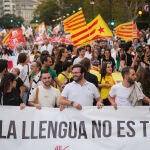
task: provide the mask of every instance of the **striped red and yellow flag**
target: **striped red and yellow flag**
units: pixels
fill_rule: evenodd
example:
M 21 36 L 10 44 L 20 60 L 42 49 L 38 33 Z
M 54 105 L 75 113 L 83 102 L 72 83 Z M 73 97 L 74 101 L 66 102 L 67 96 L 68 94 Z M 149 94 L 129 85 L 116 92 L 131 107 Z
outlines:
M 7 42 L 8 44 L 10 37 L 11 39 L 12 34 L 11 36 L 12 32 L 11 30 L 10 30 L 7 35 L 6 35 L 2 41 L 3 44 L 6 45 L 7 45 Z
M 66 33 L 70 33 L 75 30 L 77 30 L 87 25 L 86 24 L 86 23 L 84 15 L 82 10 L 74 14 L 68 18 L 63 21 L 64 28 Z
M 112 37 L 113 35 L 111 31 L 103 19 L 99 14 L 98 16 L 94 18 L 91 22 L 86 25 L 88 26 L 85 26 L 79 29 L 72 32 L 71 35 L 72 42 L 73 42 L 75 46 L 79 46 L 88 44 L 92 41 L 100 38 L 107 37 Z
M 127 41 L 129 41 L 133 39 L 134 38 L 139 38 L 139 30 L 137 29 L 137 25 L 135 23 L 131 22 L 126 22 L 128 23 L 121 24 L 114 29 L 115 31 L 115 36 L 119 37 L 124 40 Z

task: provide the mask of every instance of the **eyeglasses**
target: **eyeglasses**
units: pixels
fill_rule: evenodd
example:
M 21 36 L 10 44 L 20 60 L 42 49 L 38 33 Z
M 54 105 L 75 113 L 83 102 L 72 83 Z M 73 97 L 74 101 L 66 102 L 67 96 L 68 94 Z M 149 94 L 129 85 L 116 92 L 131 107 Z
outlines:
M 72 72 L 72 74 L 78 74 L 82 72 L 80 72 Z

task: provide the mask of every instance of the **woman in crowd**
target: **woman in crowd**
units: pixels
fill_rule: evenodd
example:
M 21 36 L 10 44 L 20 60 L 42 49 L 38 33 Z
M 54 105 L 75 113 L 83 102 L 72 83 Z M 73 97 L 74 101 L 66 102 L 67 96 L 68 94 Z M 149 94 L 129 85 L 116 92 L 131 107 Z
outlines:
M 35 44 L 31 53 L 31 54 L 35 56 L 37 54 L 41 54 L 38 48 L 38 46 L 39 45 Z
M 86 45 L 85 48 L 86 53 L 85 51 L 85 57 L 86 57 L 91 60 L 92 56 L 92 49 L 90 45 Z
M 101 98 L 103 99 L 103 104 L 107 106 L 108 105 L 110 105 L 110 103 L 107 97 L 108 97 L 108 94 L 111 88 L 115 83 L 115 82 L 112 76 L 112 64 L 110 63 L 104 63 L 103 65 L 102 63 L 101 74 L 101 80 L 99 85 Z
M 105 49 L 104 54 L 104 55 L 101 60 L 101 66 L 102 68 L 102 64 L 106 63 L 110 63 L 112 66 L 113 72 L 116 68 L 116 66 L 114 58 L 111 56 L 111 52 L 110 49 Z
M 7 105 L 16 106 L 20 106 L 20 110 L 21 109 L 25 108 L 25 104 L 23 103 L 17 90 L 15 87 L 16 87 L 16 76 L 14 74 L 10 73 L 6 73 L 3 77 L 1 81 L 0 88 L 0 93 L 1 105 Z
M 100 71 L 100 64 L 99 53 L 97 49 L 94 49 L 92 52 L 91 64 L 92 64 L 93 69 L 98 70 L 96 71 Z
M 6 59 L 7 61 L 10 55 L 11 55 L 8 49 L 3 47 L 1 51 L 0 58 L 2 59 Z
M 56 63 L 54 68 L 56 71 L 57 75 L 62 72 L 63 68 L 63 63 L 67 61 L 68 56 L 68 52 L 67 49 L 62 47 L 59 52 L 57 58 Z
M 136 72 L 136 80 L 141 83 L 143 89 L 143 93 L 147 96 L 150 97 L 150 45 L 146 45 L 145 47 L 145 51 L 141 61 L 139 65 L 138 64 L 138 68 Z

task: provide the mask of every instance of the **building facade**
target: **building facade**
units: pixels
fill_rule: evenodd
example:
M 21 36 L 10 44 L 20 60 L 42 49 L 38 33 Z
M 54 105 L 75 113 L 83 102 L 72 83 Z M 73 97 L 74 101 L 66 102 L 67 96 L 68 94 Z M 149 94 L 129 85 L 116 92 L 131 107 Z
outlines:
M 24 23 L 28 25 L 33 18 L 33 15 L 34 11 L 38 5 L 40 3 L 36 0 L 0 0 L 0 17 L 7 14 L 16 14 L 14 15 L 19 16 L 23 18 L 24 19 Z

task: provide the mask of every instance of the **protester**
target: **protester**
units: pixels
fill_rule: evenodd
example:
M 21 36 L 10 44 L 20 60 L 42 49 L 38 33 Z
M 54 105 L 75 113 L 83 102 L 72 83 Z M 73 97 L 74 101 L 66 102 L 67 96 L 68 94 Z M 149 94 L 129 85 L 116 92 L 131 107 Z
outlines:
M 60 94 L 59 90 L 51 86 L 51 82 L 52 78 L 50 73 L 49 70 L 42 70 L 41 75 L 41 80 L 43 84 L 38 86 L 33 91 L 29 97 L 28 104 L 28 105 L 36 107 L 37 109 L 41 109 L 43 107 L 55 107 L 56 104 L 58 107 L 58 103 L 60 95 Z
M 75 64 L 80 63 L 80 62 L 85 56 L 85 52 L 86 52 L 84 47 L 81 47 L 77 49 L 77 55 L 78 55 L 76 59 L 74 59 L 73 64 Z
M 85 57 L 91 60 L 92 56 L 92 49 L 90 45 L 86 45 L 85 48 L 86 53 L 85 51 Z
M 48 69 L 52 77 L 52 78 L 61 89 L 61 87 L 62 85 L 59 80 L 56 73 L 51 67 L 52 63 L 52 59 L 48 52 L 47 51 L 43 51 L 40 58 L 42 65 L 42 70 L 44 70 Z
M 67 61 L 68 53 L 67 49 L 65 48 L 61 48 L 59 51 L 56 61 L 54 69 L 55 70 L 57 75 L 62 72 L 63 68 L 63 63 Z
M 110 49 L 106 49 L 104 52 L 104 55 L 101 60 L 101 66 L 102 68 L 102 64 L 107 63 L 113 64 L 112 65 L 113 71 L 115 71 L 116 67 L 115 61 L 113 57 L 112 58 Z
M 11 72 L 16 76 L 16 89 L 17 89 L 20 96 L 22 98 L 24 94 L 24 83 L 20 77 L 19 78 L 20 70 L 17 68 L 13 68 Z
M 20 109 L 24 109 L 25 107 L 25 105 L 20 97 L 20 96 L 16 88 L 15 89 L 16 85 L 16 76 L 14 74 L 10 73 L 6 73 L 3 77 L 0 85 L 0 93 L 1 105 L 7 105 L 16 106 L 20 106 Z
M 72 62 L 69 62 L 67 61 L 63 63 L 63 68 L 62 66 L 63 70 L 58 76 L 59 81 L 60 81 L 63 86 L 64 89 L 65 85 L 72 81 L 72 73 L 71 75 L 72 69 Z
M 97 107 L 100 108 L 104 105 L 103 104 L 101 100 L 100 95 L 98 91 L 98 90 L 95 85 L 85 80 L 84 76 L 86 72 L 85 68 L 81 64 L 77 64 L 73 66 L 72 75 L 73 75 L 73 79 L 74 81 L 66 85 L 61 94 L 60 101 L 59 99 L 59 104 L 64 106 L 70 106 L 75 108 L 79 110 L 83 109 L 82 108 L 82 106 L 93 106 L 93 102 L 94 98 L 96 99 L 97 103 Z
M 30 88 L 31 86 L 30 91 L 30 95 L 34 89 L 38 86 L 42 84 L 41 79 L 41 69 L 42 65 L 40 61 L 33 61 L 31 64 L 31 72 L 32 72 L 30 76 Z
M 23 98 L 22 99 L 25 104 L 26 104 L 28 97 L 30 87 L 29 76 L 29 72 L 27 68 L 26 70 L 26 66 L 28 59 L 28 57 L 26 53 L 20 53 L 18 56 L 17 64 L 18 62 L 18 64 L 16 68 L 17 68 L 21 71 L 20 72 L 19 76 L 24 83 L 24 91 Z
M 111 105 L 113 105 L 116 110 L 117 108 L 117 106 L 128 106 L 135 105 L 142 100 L 150 104 L 150 99 L 144 95 L 139 85 L 137 84 L 136 79 L 136 74 L 134 68 L 130 67 L 124 67 L 122 70 L 123 82 L 120 83 L 113 86 L 110 91 L 108 96 L 109 102 L 110 100 Z M 130 99 L 130 97 L 131 93 L 135 95 Z M 134 89 L 136 88 L 137 90 Z
M 99 57 L 99 53 L 97 49 L 93 49 L 92 54 L 91 63 L 93 67 L 93 69 L 94 69 L 98 71 L 100 70 L 100 61 L 102 60 L 98 59 L 101 57 Z
M 90 59 L 86 58 L 83 58 L 83 60 L 81 60 L 80 64 L 85 67 L 86 71 L 84 75 L 85 80 L 86 80 L 92 83 L 98 88 L 98 80 L 96 76 L 97 75 L 95 75 L 91 73 L 90 72 L 91 67 L 91 63 Z
M 132 64 L 134 56 L 133 54 L 134 48 L 132 45 L 132 42 L 130 41 L 126 43 L 124 47 L 124 51 L 125 51 L 123 55 L 120 56 L 120 63 L 121 69 L 122 69 L 127 66 L 132 66 Z
M 137 82 L 140 82 L 143 90 L 143 93 L 150 98 L 150 45 L 146 45 L 144 49 L 143 47 L 142 50 L 143 51 L 144 51 L 144 53 L 141 59 L 141 61 L 142 62 L 138 63 L 138 67 L 136 73 L 137 78 L 136 79 Z M 145 49 L 145 51 L 144 50 Z
M 112 65 L 108 63 L 104 63 L 102 66 L 101 71 L 101 80 L 99 84 L 100 92 L 101 97 L 103 101 L 103 104 L 107 106 L 110 105 L 111 105 L 108 99 L 108 94 L 111 89 L 111 88 L 115 83 L 115 82 L 112 76 Z
M 4 75 L 7 71 L 8 67 L 8 61 L 4 59 L 0 59 L 0 83 L 1 81 L 1 80 Z

